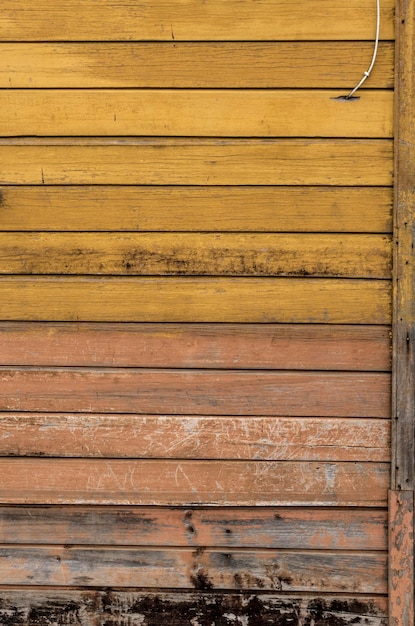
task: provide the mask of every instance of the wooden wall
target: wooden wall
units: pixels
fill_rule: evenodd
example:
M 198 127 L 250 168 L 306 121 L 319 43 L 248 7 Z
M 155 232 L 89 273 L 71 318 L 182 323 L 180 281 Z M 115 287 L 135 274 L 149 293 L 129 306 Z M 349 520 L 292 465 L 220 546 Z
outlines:
M 4 0 L 0 20 L 0 367 L 0 625 L 209 626 L 308 626 L 387 625 L 387 491 L 390 479 L 390 369 L 393 87 L 393 0 L 382 0 L 381 46 L 373 74 L 353 101 L 342 99 L 359 80 L 371 59 L 375 26 L 374 0 L 256 0 L 55 1 L 20 2 Z

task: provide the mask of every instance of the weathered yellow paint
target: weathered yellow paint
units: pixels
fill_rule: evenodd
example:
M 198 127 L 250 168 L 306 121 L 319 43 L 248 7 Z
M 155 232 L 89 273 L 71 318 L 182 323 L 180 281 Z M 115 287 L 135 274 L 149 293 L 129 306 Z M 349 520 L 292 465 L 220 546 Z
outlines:
M 371 56 L 373 46 L 370 41 L 317 42 L 307 41 L 271 42 L 178 42 L 148 43 L 126 42 L 121 45 L 109 42 L 69 43 L 0 43 L 0 88 L 95 88 L 106 87 L 201 88 L 256 88 L 350 88 Z M 362 88 L 393 88 L 393 42 L 381 42 L 373 71 Z
M 386 324 L 391 322 L 391 298 L 389 281 L 380 281 L 341 279 L 255 278 L 176 278 L 172 277 L 150 278 L 67 278 L 5 277 L 0 280 L 0 316 L 2 320 L 87 321 L 204 322 L 266 322 Z
M 278 140 L 198 139 L 130 139 L 79 139 L 42 140 L 30 139 L 0 141 L 0 184 L 97 184 L 242 185 L 391 185 L 393 166 L 392 142 L 388 140 L 364 140 L 328 139 L 324 140 L 282 139 Z
M 140 234 L 89 233 L 0 233 L 0 274 L 43 274 L 188 275 L 273 276 L 331 276 L 375 278 L 391 278 L 391 238 L 384 235 L 275 234 L 144 233 Z
M 346 3 L 339 0 L 299 0 L 295 3 L 288 3 L 284 0 L 249 0 L 242 2 L 238 0 L 210 0 L 204 4 L 197 0 L 146 0 L 137 4 L 136 0 L 126 0 L 122 3 L 111 0 L 85 0 L 81 3 L 77 0 L 56 0 L 53 4 L 47 0 L 37 0 L 35 4 L 3 0 L 0 21 L 0 39 L 4 41 L 50 41 L 149 40 L 294 40 L 371 40 L 375 29 L 376 9 L 373 0 L 350 0 Z M 393 12 L 395 0 L 382 0 L 381 39 L 392 39 L 394 35 Z
M 390 233 L 392 228 L 392 189 L 385 187 L 280 187 L 271 186 L 223 187 L 207 187 L 119 186 L 9 186 L 0 188 L 0 231 L 198 231 L 315 232 Z
M 24 90 L 15 89 L 0 91 L 0 136 L 36 135 L 41 136 L 107 136 L 115 135 L 245 137 L 331 137 L 391 138 L 393 133 L 393 93 L 389 91 L 368 91 L 358 100 L 339 100 L 345 91 L 303 90 L 268 90 L 264 92 L 255 90 L 107 90 Z

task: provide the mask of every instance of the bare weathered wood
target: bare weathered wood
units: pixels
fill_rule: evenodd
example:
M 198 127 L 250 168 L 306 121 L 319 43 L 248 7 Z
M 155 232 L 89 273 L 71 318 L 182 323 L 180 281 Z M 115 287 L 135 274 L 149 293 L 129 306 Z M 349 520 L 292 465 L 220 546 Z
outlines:
M 363 41 L 308 42 L 178 42 L 148 43 L 126 42 L 121 45 L 108 42 L 58 43 L 0 43 L 0 88 L 97 88 L 106 87 L 175 88 L 350 88 L 372 54 L 372 43 Z M 393 42 L 381 42 L 373 71 L 362 88 L 393 88 Z
M 415 422 L 415 280 L 414 230 L 415 220 L 415 124 L 415 84 L 414 67 L 415 39 L 415 1 L 398 2 L 398 43 L 397 76 L 395 172 L 395 205 L 394 314 L 394 445 L 395 470 L 393 476 L 393 487 L 398 490 L 413 490 L 415 486 L 415 438 L 414 434 Z
M 79 366 L 204 368 L 255 369 L 329 370 L 388 371 L 391 367 L 391 345 L 389 326 L 340 325 L 210 324 L 136 324 L 25 322 L 0 322 L 0 364 L 4 366 Z
M 0 274 L 119 275 L 181 275 L 276 276 L 306 276 L 368 278 L 391 278 L 392 248 L 390 238 L 385 235 L 275 234 L 145 233 L 135 234 L 105 233 L 1 233 L 0 238 Z
M 233 626 L 237 622 L 251 626 L 287 626 L 304 626 L 306 622 L 322 625 L 339 623 L 343 626 L 387 626 L 387 610 L 385 598 L 381 596 L 352 596 L 308 595 L 304 597 L 277 593 L 251 594 L 191 592 L 166 593 L 100 590 L 76 591 L 47 589 L 37 590 L 21 588 L 0 591 L 0 619 L 5 624 L 28 626 L 38 626 L 40 619 L 43 626 L 96 626 L 97 621 L 114 626 L 125 626 L 127 622 L 144 626 L 159 626 L 167 623 L 171 626 L 193 626 L 197 623 L 221 626 Z
M 0 458 L 0 470 L 2 478 L 0 489 L 0 503 L 15 504 L 101 504 L 178 506 L 201 505 L 270 506 L 300 506 L 304 505 L 325 506 L 386 506 L 389 470 L 388 463 L 325 462 L 209 461 L 69 459 Z
M 414 245 L 415 177 L 415 79 L 414 75 L 415 33 L 415 1 L 398 0 L 397 5 L 397 36 L 395 154 L 395 202 L 394 315 L 392 415 L 393 419 L 392 462 L 392 490 L 390 496 L 390 564 L 389 569 L 390 591 L 390 622 L 392 626 L 411 626 L 414 622 L 414 503 L 415 469 L 415 267 Z
M 359 550 L 366 551 L 387 550 L 387 514 L 386 510 L 366 509 L 351 509 L 259 507 L 249 508 L 220 507 L 210 508 L 116 507 L 72 506 L 56 506 L 5 506 L 0 506 L 0 543 L 5 544 L 55 544 L 139 546 L 173 546 L 253 548 L 261 549 L 276 548 L 303 550 Z
M 386 373 L 237 371 L 140 369 L 20 368 L 0 369 L 0 411 L 122 413 L 192 415 L 289 416 L 366 417 L 390 418 L 390 375 Z
M 52 5 L 46 0 L 37 0 L 36 5 L 22 4 L 13 0 L 3 0 L 2 12 L 0 22 L 0 41 L 40 41 L 159 40 L 165 41 L 196 40 L 314 40 L 361 40 L 371 40 L 375 31 L 376 11 L 371 0 L 351 0 L 346 4 L 337 0 L 333 0 L 329 3 L 325 0 L 301 0 L 288 7 L 285 1 L 278 0 L 251 0 L 242 3 L 237 0 L 211 0 L 202 6 L 198 0 L 175 1 L 157 0 L 147 0 L 138 4 L 133 0 L 127 0 L 121 3 L 110 0 L 83 0 L 82 5 L 76 0 L 56 0 Z M 381 39 L 394 39 L 393 11 L 394 0 L 382 0 Z
M 343 91 L 305 90 L 237 90 L 157 89 L 153 90 L 95 89 L 23 90 L 0 90 L 0 135 L 12 137 L 26 135 L 49 136 L 118 136 L 147 135 L 225 137 L 332 137 L 391 138 L 393 134 L 393 93 L 387 90 L 366 92 L 364 98 L 353 100 L 342 99 Z M 195 111 L 205 111 L 200 115 L 195 115 Z
M 413 576 L 414 568 L 414 498 L 413 491 L 390 490 L 389 501 L 389 548 L 390 552 L 389 563 L 389 586 L 390 626 L 409 626 L 414 623 L 414 580 Z
M 198 231 L 319 232 L 390 233 L 392 229 L 392 189 L 385 187 L 277 187 L 273 186 L 235 187 L 217 187 L 109 186 L 13 186 L 0 188 L 0 231 Z
M 104 278 L 70 277 L 17 277 L 0 277 L 0 320 L 16 321 L 175 322 L 301 323 L 353 324 L 388 324 L 391 320 L 391 283 L 387 280 L 282 278 L 164 277 L 108 277 Z
M 293 418 L 235 417 L 231 416 L 215 417 L 131 415 L 45 414 L 1 413 L 0 418 L 0 456 L 38 456 L 100 458 L 132 458 L 222 459 L 357 461 L 390 461 L 390 426 L 388 420 L 363 419 Z M 215 386 L 210 393 L 215 397 Z
M 390 186 L 393 179 L 393 141 L 386 139 L 272 139 L 152 138 L 91 138 L 19 138 L 0 139 L 0 184 L 9 185 L 69 185 L 97 184 L 154 185 L 273 185 Z
M 233 550 L 153 548 L 92 548 L 67 546 L 33 547 L 13 547 L 0 548 L 0 585 L 32 585 L 34 578 L 38 585 L 67 585 L 109 587 L 148 587 L 182 589 L 229 589 L 279 591 L 312 591 L 358 593 L 387 593 L 386 573 L 387 556 L 378 552 L 355 553 L 318 551 Z

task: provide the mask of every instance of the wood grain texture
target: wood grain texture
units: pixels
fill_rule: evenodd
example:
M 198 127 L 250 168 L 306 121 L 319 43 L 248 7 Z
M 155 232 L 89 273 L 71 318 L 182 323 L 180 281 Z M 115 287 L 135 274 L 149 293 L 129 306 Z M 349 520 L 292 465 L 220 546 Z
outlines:
M 385 373 L 282 372 L 256 371 L 109 369 L 8 368 L 0 370 L 1 395 L 0 396 L 0 411 L 63 412 L 88 412 L 193 415 L 286 416 L 369 417 L 390 418 L 390 375 Z
M 325 462 L 210 461 L 67 459 L 0 458 L 0 469 L 2 477 L 0 491 L 0 503 L 5 504 L 98 504 L 180 506 L 196 505 L 265 506 L 273 505 L 288 506 L 346 506 L 375 507 L 386 506 L 390 464 L 385 463 Z
M 414 621 L 414 607 L 413 603 L 414 593 L 414 581 L 413 577 L 414 567 L 414 496 L 413 491 L 395 491 L 390 491 L 389 499 L 389 583 L 390 621 L 391 626 L 410 626 Z
M 1 277 L 0 282 L 0 318 L 4 321 L 22 320 L 33 321 L 199 322 L 305 323 L 352 324 L 389 324 L 391 319 L 391 288 L 388 281 L 344 279 L 254 278 L 195 278 L 185 277 L 135 278 L 131 277 L 115 278 L 29 277 Z
M 14 89 L 0 91 L 0 135 L 9 137 L 26 135 L 47 136 L 131 136 L 136 135 L 163 136 L 250 137 L 330 137 L 391 138 L 393 134 L 393 93 L 389 91 L 366 91 L 364 97 L 354 100 L 341 99 L 345 92 L 329 90 L 222 90 L 154 90 L 92 89 L 26 90 Z
M 34 414 L 15 414 L 1 413 L 0 418 L 0 456 L 20 456 L 106 458 L 224 459 L 355 461 L 390 461 L 390 429 L 388 420 L 305 418 L 223 417 L 114 415 Z M 211 393 L 215 397 L 215 391 L 212 387 Z
M 105 186 L 46 186 L 13 186 L 0 188 L 0 231 L 27 231 L 206 231 L 315 232 L 390 233 L 392 229 L 392 188 L 340 187 L 228 187 Z
M 392 278 L 392 246 L 390 237 L 382 235 L 278 234 L 251 234 L 163 233 L 157 234 L 29 233 L 1 233 L 0 238 L 0 274 L 119 275 L 194 275 L 239 276 L 305 276 L 367 278 Z
M 415 218 L 414 214 L 415 198 L 414 176 L 415 160 L 415 130 L 414 126 L 415 98 L 414 56 L 415 52 L 415 2 L 398 2 L 398 29 L 399 39 L 398 46 L 399 54 L 397 66 L 396 131 L 395 170 L 396 174 L 394 222 L 394 279 L 393 283 L 394 311 L 394 342 L 393 347 L 394 369 L 393 391 L 394 411 L 393 417 L 394 431 L 393 453 L 395 460 L 392 480 L 393 489 L 414 490 L 415 486 L 415 398 L 413 393 L 415 384 L 415 269 L 414 238 Z
M 378 553 L 350 554 L 342 552 L 309 552 L 232 550 L 228 551 L 197 549 L 154 549 L 63 547 L 14 547 L 0 548 L 0 584 L 17 585 L 32 585 L 35 578 L 39 585 L 74 585 L 106 587 L 148 587 L 182 589 L 221 589 L 279 591 L 315 591 L 357 593 L 385 593 L 387 588 L 386 575 L 386 556 Z
M 46 0 L 37 0 L 36 7 L 13 0 L 4 0 L 0 26 L 0 40 L 5 41 L 38 41 L 155 40 L 287 40 L 335 40 L 342 39 L 349 40 L 372 39 L 375 31 L 376 9 L 370 0 L 351 0 L 346 4 L 337 0 L 326 1 L 322 0 L 300 0 L 293 7 L 282 0 L 251 0 L 241 3 L 236 0 L 213 0 L 203 6 L 196 0 L 175 1 L 167 0 L 148 0 L 139 4 L 132 0 L 119 3 L 112 0 L 85 0 L 81 5 L 75 0 L 59 0 L 52 5 Z M 392 39 L 394 35 L 393 12 L 394 0 L 384 0 L 382 4 L 381 39 Z
M 2 544 L 63 545 L 149 546 L 216 547 L 265 549 L 270 548 L 304 550 L 357 550 L 368 551 L 387 550 L 387 511 L 372 509 L 348 509 L 277 507 L 231 508 L 233 507 L 197 508 L 66 506 L 43 507 L 39 506 L 0 506 L 0 540 Z
M 415 1 L 404 2 L 398 0 L 397 5 L 397 51 L 396 112 L 395 129 L 396 139 L 395 162 L 395 201 L 394 228 L 395 232 L 394 285 L 394 324 L 392 409 L 393 425 L 392 453 L 393 463 L 390 499 L 390 561 L 389 565 L 390 595 L 389 609 L 391 626 L 409 626 L 414 623 L 415 613 L 414 586 L 415 569 L 414 564 L 414 505 L 415 469 L 415 410 L 414 389 L 415 381 L 414 358 L 415 332 L 415 293 L 414 216 L 415 196 L 414 181 L 415 151 L 414 104 L 415 94 L 414 63 L 415 41 Z
M 350 88 L 372 54 L 372 42 L 317 42 L 228 42 L 187 42 L 139 43 L 125 42 L 121 45 L 107 42 L 103 43 L 0 43 L 1 64 L 0 68 L 0 88 L 89 88 L 131 87 L 148 88 Z M 381 42 L 373 71 L 362 88 L 393 88 L 393 61 L 394 51 L 392 42 Z
M 276 139 L 272 140 L 230 139 L 97 138 L 35 139 L 0 139 L 0 184 L 48 184 L 52 185 L 71 184 L 210 185 L 281 185 L 380 186 L 392 185 L 393 159 L 391 140 L 305 139 Z
M 216 324 L 144 324 L 0 322 L 0 365 L 141 367 L 264 369 L 389 371 L 391 367 L 390 358 L 391 343 L 389 326 L 290 325 Z
M 305 597 L 274 593 L 260 594 L 238 594 L 230 592 L 222 594 L 202 591 L 169 593 L 145 591 L 114 591 L 45 589 L 37 590 L 22 587 L 18 589 L 0 590 L 0 619 L 14 620 L 14 624 L 25 626 L 36 626 L 41 618 L 43 626 L 63 626 L 69 623 L 74 626 L 96 626 L 97 620 L 113 626 L 125 626 L 127 619 L 133 624 L 139 623 L 143 626 L 161 626 L 167 623 L 171 626 L 194 626 L 195 621 L 224 626 L 234 626 L 236 620 L 249 626 L 284 626 L 288 623 L 292 626 L 304 626 L 304 620 L 321 624 L 340 623 L 344 626 L 387 626 L 387 610 L 385 598 L 381 596 L 361 596 L 306 595 Z

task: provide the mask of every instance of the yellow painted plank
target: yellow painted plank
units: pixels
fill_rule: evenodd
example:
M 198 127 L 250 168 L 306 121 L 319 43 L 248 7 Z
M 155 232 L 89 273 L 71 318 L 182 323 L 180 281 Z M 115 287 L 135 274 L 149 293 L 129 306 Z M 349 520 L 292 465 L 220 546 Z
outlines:
M 26 139 L 4 140 L 0 141 L 0 184 L 82 184 L 231 185 L 351 185 L 392 185 L 393 149 L 391 140 L 300 140 L 174 139 L 116 139 L 51 139 L 46 140 Z
M 0 274 L 64 274 L 169 275 L 290 276 L 333 276 L 359 278 L 391 278 L 391 238 L 385 235 L 275 234 L 144 233 L 140 234 L 52 233 L 1 233 L 0 238 Z
M 331 232 L 371 232 L 390 233 L 392 228 L 392 188 L 340 187 L 229 187 L 95 186 L 11 186 L 0 188 L 0 231 L 71 231 L 194 231 Z
M 111 43 L 0 43 L 0 88 L 98 88 L 102 87 L 225 88 L 261 87 L 272 88 L 352 88 L 371 56 L 374 45 L 370 42 L 308 42 L 178 42 L 148 43 L 126 42 L 122 45 Z M 381 42 L 373 71 L 362 88 L 393 88 L 393 42 Z
M 172 277 L 150 278 L 63 278 L 5 277 L 0 280 L 0 318 L 4 320 L 63 321 L 223 322 L 265 322 L 386 324 L 390 322 L 391 295 L 389 281 L 355 280 L 351 279 L 241 278 L 176 278 Z
M 373 0 L 299 0 L 294 3 L 283 0 L 225 0 L 211 0 L 204 2 L 197 0 L 148 0 L 138 3 L 134 0 L 126 0 L 122 3 L 109 0 L 57 0 L 53 3 L 47 0 L 36 0 L 36 3 L 3 0 L 0 21 L 0 39 L 4 41 L 42 41 L 149 40 L 276 40 L 280 39 L 327 40 L 370 40 L 374 38 L 376 18 L 376 6 Z M 381 39 L 392 39 L 394 35 L 394 0 L 382 0 Z
M 321 90 L 140 90 L 24 90 L 14 89 L 0 91 L 0 136 L 36 135 L 41 136 L 118 136 L 141 135 L 154 136 L 295 137 L 335 137 L 390 138 L 393 134 L 393 91 L 367 91 L 358 99 L 341 99 L 345 91 Z

